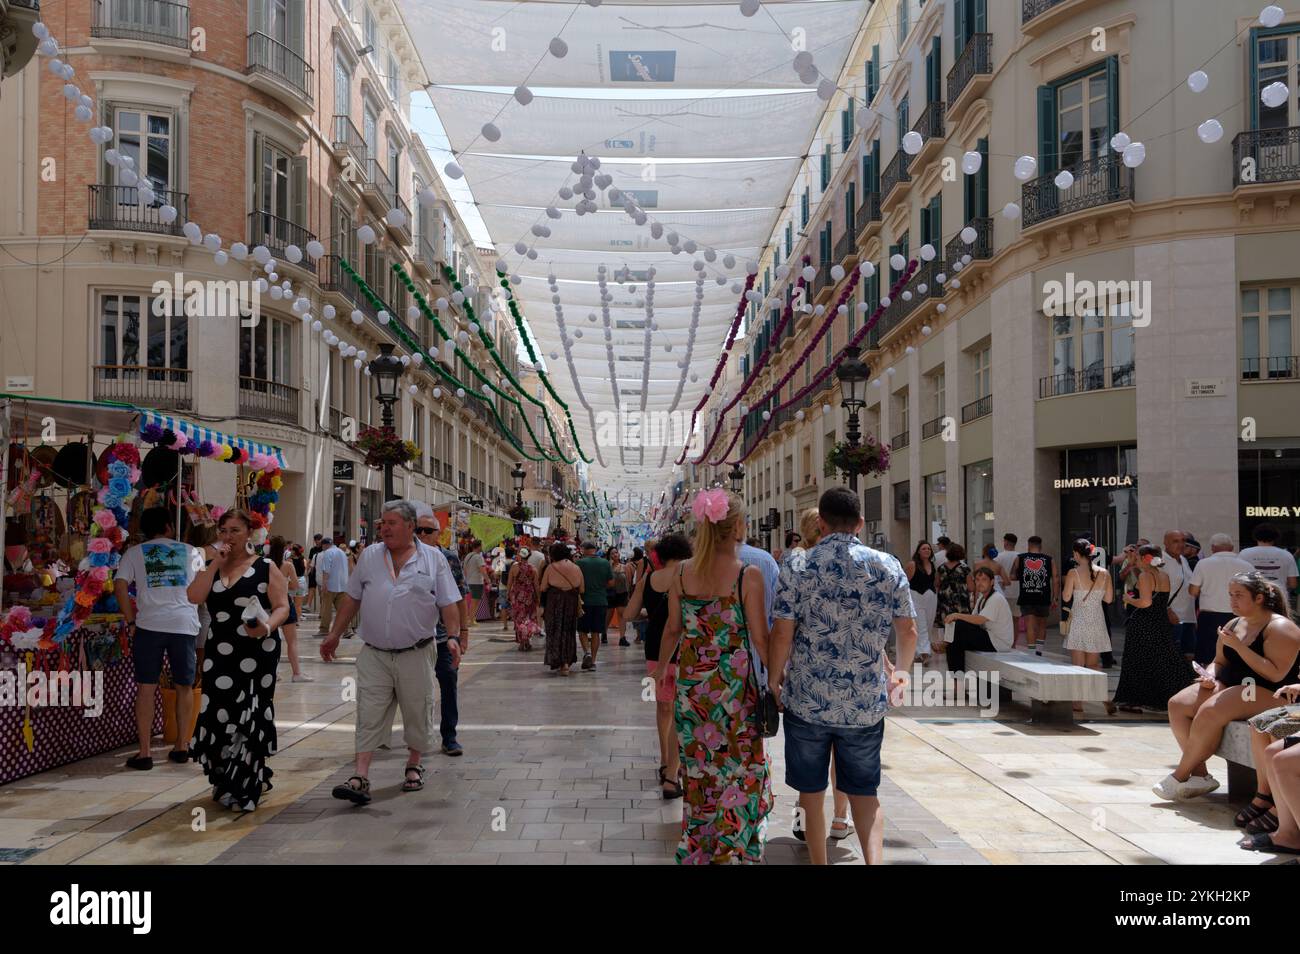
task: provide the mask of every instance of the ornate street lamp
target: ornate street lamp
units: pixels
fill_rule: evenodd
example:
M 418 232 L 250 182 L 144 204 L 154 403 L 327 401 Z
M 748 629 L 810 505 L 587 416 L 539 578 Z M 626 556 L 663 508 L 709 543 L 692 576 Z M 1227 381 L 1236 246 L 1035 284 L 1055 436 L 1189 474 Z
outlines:
M 845 357 L 836 370 L 836 375 L 840 383 L 842 402 L 841 406 L 849 412 L 846 437 L 849 447 L 856 447 L 860 444 L 859 412 L 865 405 L 865 393 L 870 374 L 868 366 L 859 359 L 860 347 L 849 346 L 844 349 Z M 856 473 L 849 472 L 849 485 L 856 495 L 858 486 Z
M 742 465 L 737 462 L 728 474 L 731 484 L 731 490 L 739 495 L 743 487 L 744 473 L 744 469 Z
M 556 501 L 555 505 L 556 517 L 556 531 L 562 529 L 562 525 L 563 513 L 565 509 L 565 505 L 562 499 Z
M 526 474 L 521 462 L 517 462 L 516 466 L 511 472 L 511 476 L 513 480 L 516 493 L 516 505 L 522 507 L 523 503 L 522 498 L 522 491 Z
M 379 345 L 380 354 L 369 362 L 369 369 L 376 384 L 377 398 L 381 405 L 381 419 L 383 427 L 394 428 L 394 407 L 397 401 L 398 383 L 404 368 L 399 358 L 393 354 L 394 347 L 392 343 L 385 342 Z M 383 465 L 385 501 L 395 499 L 392 462 L 387 462 Z

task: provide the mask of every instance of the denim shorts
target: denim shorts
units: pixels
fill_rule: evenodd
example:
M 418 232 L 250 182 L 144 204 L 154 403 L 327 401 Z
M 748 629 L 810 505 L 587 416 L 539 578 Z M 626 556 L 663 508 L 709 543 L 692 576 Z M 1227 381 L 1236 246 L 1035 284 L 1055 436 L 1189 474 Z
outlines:
M 196 658 L 196 636 L 161 632 L 136 627 L 132 643 L 133 665 L 137 684 L 148 685 L 158 684 L 162 669 L 164 653 L 168 657 L 174 684 L 180 686 L 193 686 L 195 678 Z
M 787 711 L 783 717 L 784 726 L 786 769 L 786 785 L 802 793 L 824 792 L 829 786 L 829 769 L 832 752 L 835 760 L 836 788 L 847 795 L 876 797 L 881 775 L 880 751 L 884 733 L 884 719 L 870 727 L 836 727 L 816 725 L 799 720 Z

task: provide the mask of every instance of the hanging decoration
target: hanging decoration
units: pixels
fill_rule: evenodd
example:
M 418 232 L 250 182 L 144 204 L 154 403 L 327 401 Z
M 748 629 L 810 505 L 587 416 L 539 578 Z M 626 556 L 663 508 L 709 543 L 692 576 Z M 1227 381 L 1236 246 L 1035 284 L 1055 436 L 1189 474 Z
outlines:
M 842 473 L 846 478 L 853 476 L 877 476 L 888 471 L 891 448 L 886 444 L 878 443 L 874 435 L 868 433 L 861 444 L 850 445 L 845 441 L 838 441 L 825 457 L 827 466 Z
M 386 465 L 401 466 L 420 457 L 421 450 L 413 441 L 403 440 L 391 426 L 362 426 L 356 442 L 356 448 L 363 453 L 366 465 L 372 467 L 382 467 Z

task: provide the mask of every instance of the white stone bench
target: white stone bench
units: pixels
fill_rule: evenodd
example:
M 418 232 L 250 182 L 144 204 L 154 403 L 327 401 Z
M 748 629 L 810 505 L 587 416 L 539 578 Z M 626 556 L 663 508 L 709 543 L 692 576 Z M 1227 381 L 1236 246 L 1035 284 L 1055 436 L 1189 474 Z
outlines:
M 1228 765 L 1228 799 L 1235 801 L 1248 799 L 1256 789 L 1256 768 L 1251 747 L 1252 731 L 1246 721 L 1233 721 L 1226 726 L 1219 746 L 1215 754 L 1225 760 Z
M 1031 706 L 1031 717 L 1036 721 L 1073 722 L 1073 704 L 1077 702 L 1103 702 L 1109 699 L 1109 683 L 1105 672 L 1058 661 L 1026 651 L 996 652 L 967 651 L 966 656 L 968 670 L 977 672 L 981 678 L 987 678 L 987 674 L 997 672 L 999 687 L 1028 699 Z

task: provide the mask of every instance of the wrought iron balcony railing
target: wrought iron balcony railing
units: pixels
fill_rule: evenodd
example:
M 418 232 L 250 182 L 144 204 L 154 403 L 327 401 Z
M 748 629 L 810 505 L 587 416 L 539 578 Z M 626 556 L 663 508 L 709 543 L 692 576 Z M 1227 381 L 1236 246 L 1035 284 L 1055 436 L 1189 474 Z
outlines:
M 1022 227 L 1029 227 L 1058 216 L 1122 201 L 1132 201 L 1134 197 L 1133 170 L 1124 165 L 1119 154 L 1112 152 L 1094 159 L 1076 163 L 1071 169 L 1075 181 L 1068 189 L 1060 190 L 1054 181 L 1059 173 L 1053 172 L 1025 183 L 1022 187 Z
M 188 220 L 188 194 L 155 189 L 155 201 L 148 205 L 140 203 L 138 187 L 102 185 L 89 185 L 89 229 L 133 231 L 173 235 L 181 235 L 183 224 Z M 165 224 L 158 213 L 163 205 L 169 205 L 177 209 L 177 217 L 171 224 Z
M 942 139 L 945 134 L 945 103 L 941 101 L 933 101 L 926 104 L 913 127 L 913 131 L 917 132 L 921 137 L 924 144 L 933 139 Z
M 1100 366 L 1048 376 L 1040 379 L 1039 396 L 1041 398 L 1115 388 L 1135 386 L 1135 368 L 1132 362 L 1124 365 L 1104 367 Z
M 366 174 L 368 183 L 388 204 L 391 209 L 396 193 L 393 182 L 378 159 L 371 157 L 366 161 Z
M 896 451 L 899 449 L 909 446 L 910 442 L 910 430 L 905 430 L 891 439 L 891 450 Z
M 1041 14 L 1067 0 L 1022 0 L 1022 25 L 1029 22 Z
M 963 424 L 969 423 L 980 418 L 991 414 L 992 402 L 992 394 L 977 399 L 977 400 L 963 406 L 961 414 Z
M 299 389 L 285 384 L 241 375 L 238 400 L 240 417 L 281 422 L 297 425 L 299 415 Z
M 1300 126 L 1243 131 L 1233 138 L 1233 186 L 1300 180 Z
M 945 418 L 941 416 L 922 423 L 921 435 L 923 440 L 937 436 L 942 432 Z
M 93 19 L 91 27 L 91 36 L 162 44 L 188 50 L 190 42 L 190 10 L 187 4 L 157 0 L 94 0 Z
M 341 153 L 344 166 L 344 178 L 351 183 L 365 178 L 368 153 L 365 139 L 348 115 L 340 115 L 333 116 L 332 146 L 336 153 Z
M 950 110 L 976 75 L 992 74 L 992 33 L 976 33 L 971 36 L 947 77 L 947 105 Z
M 855 213 L 855 222 L 859 237 L 865 231 L 872 222 L 879 222 L 881 218 L 879 193 L 867 193 Z
M 318 262 L 306 252 L 307 243 L 315 240 L 316 236 L 304 227 L 268 212 L 254 212 L 249 214 L 249 246 L 265 245 L 277 259 L 284 259 L 286 249 L 290 246 L 297 246 L 303 256 L 297 266 L 310 270 L 315 270 Z
M 157 410 L 193 410 L 192 373 L 191 369 L 111 365 L 94 365 L 93 400 L 133 404 Z
M 945 257 L 948 262 L 959 261 L 964 255 L 969 254 L 973 260 L 990 259 L 992 255 L 993 218 L 989 217 L 980 217 L 970 220 L 968 225 L 976 230 L 977 234 L 975 241 L 968 246 L 961 238 L 960 234 L 949 241 L 945 247 Z
M 900 147 L 882 172 L 880 183 L 880 194 L 882 201 L 887 198 L 896 185 L 912 181 L 907 167 L 911 157 Z
M 856 243 L 856 231 L 850 222 L 845 232 L 835 244 L 834 251 L 834 261 L 842 263 L 850 257 L 856 255 L 857 250 Z
M 1259 380 L 1296 379 L 1300 378 L 1300 356 L 1291 355 L 1282 356 L 1250 357 L 1241 359 L 1241 380 Z
M 312 101 L 312 87 L 313 69 L 302 56 L 284 44 L 263 33 L 256 32 L 248 35 L 248 71 L 265 73 L 283 81 L 306 100 Z

